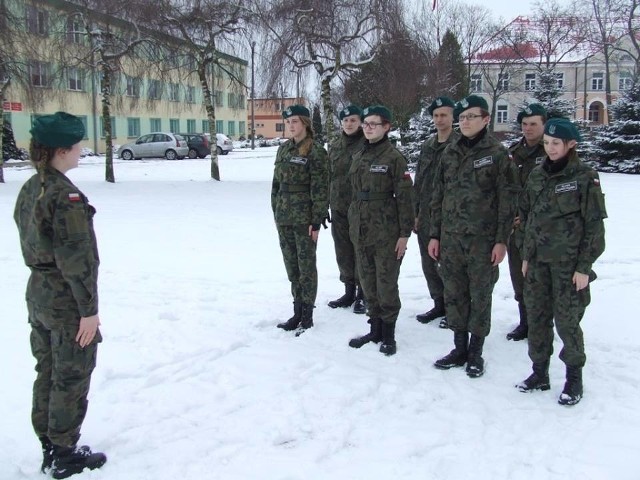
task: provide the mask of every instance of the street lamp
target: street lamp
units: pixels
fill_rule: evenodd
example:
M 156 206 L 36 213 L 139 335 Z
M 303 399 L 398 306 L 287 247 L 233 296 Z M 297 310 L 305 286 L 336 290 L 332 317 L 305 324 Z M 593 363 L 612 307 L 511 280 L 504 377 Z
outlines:
M 255 76 L 254 69 L 254 64 L 255 48 L 256 42 L 252 40 L 251 45 L 251 76 L 252 74 L 251 83 L 251 149 L 254 150 L 255 148 L 255 89 L 254 91 L 255 84 L 254 80 Z
M 281 101 L 281 111 L 285 111 L 284 98 L 284 89 L 282 84 L 280 81 L 279 85 L 280 89 Z M 283 118 L 282 123 L 282 137 L 280 138 L 286 138 L 285 131 L 285 124 L 284 117 L 281 118 Z

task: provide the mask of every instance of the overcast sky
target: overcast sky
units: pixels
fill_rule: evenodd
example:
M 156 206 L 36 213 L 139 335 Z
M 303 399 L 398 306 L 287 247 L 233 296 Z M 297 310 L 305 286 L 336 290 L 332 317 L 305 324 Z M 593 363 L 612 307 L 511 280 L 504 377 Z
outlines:
M 529 15 L 533 7 L 534 0 L 490 0 L 476 1 L 470 0 L 465 3 L 481 5 L 493 11 L 494 17 L 496 20 L 500 17 L 507 21 L 509 21 L 520 15 Z M 444 2 L 448 0 L 437 0 L 440 2 Z

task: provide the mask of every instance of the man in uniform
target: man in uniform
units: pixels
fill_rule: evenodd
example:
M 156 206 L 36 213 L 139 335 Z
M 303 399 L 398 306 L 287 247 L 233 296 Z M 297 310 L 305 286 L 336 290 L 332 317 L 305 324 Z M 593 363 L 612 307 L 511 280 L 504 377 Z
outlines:
M 426 279 L 429 292 L 431 297 L 434 301 L 434 307 L 425 313 L 416 315 L 417 320 L 422 323 L 428 323 L 441 317 L 439 327 L 448 328 L 445 314 L 444 295 L 444 286 L 438 270 L 437 262 L 428 255 L 427 246 L 429 241 L 430 213 L 430 206 L 433 188 L 433 181 L 440 158 L 446 146 L 458 140 L 460 135 L 453 128 L 455 102 L 448 97 L 444 96 L 435 99 L 428 108 L 428 112 L 432 116 L 437 132 L 427 139 L 422 146 L 419 160 L 415 176 L 414 188 L 416 201 L 416 216 L 414 230 L 417 234 L 423 272 Z
M 487 102 L 480 96 L 471 95 L 458 102 L 456 109 L 459 113 L 461 137 L 445 149 L 434 182 L 432 214 L 428 252 L 433 259 L 439 261 L 444 285 L 445 304 L 449 326 L 454 332 L 455 349 L 434 363 L 436 368 L 447 369 L 467 363 L 466 372 L 471 379 L 484 374 L 484 361 L 482 357 L 484 338 L 490 333 L 492 294 L 498 276 L 498 265 L 506 256 L 507 244 L 514 217 L 518 188 L 507 151 L 487 130 L 490 119 Z
M 515 144 L 509 148 L 509 154 L 518 169 L 518 177 L 519 184 L 523 188 L 532 169 L 543 162 L 545 155 L 543 140 L 544 126 L 546 119 L 546 109 L 538 103 L 533 103 L 524 108 L 517 116 L 517 121 L 521 126 L 523 137 Z M 517 245 L 522 244 L 523 226 L 518 215 L 514 221 L 513 230 L 508 242 L 508 259 L 510 275 L 514 291 L 514 296 L 518 304 L 520 323 L 505 337 L 509 340 L 519 341 L 527 338 L 528 332 L 527 314 L 523 298 L 523 290 L 524 280 L 521 269 L 522 263 L 521 253 Z

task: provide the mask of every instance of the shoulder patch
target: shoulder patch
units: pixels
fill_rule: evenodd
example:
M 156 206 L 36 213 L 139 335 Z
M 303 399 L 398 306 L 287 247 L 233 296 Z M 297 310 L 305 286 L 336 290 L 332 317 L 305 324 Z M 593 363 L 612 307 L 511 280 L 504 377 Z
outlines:
M 390 166 L 386 165 L 371 165 L 370 169 L 370 173 L 387 173 Z
M 556 194 L 560 194 L 569 192 L 573 191 L 577 191 L 578 187 L 577 185 L 577 181 L 573 181 L 564 183 L 555 186 L 555 192 Z
M 300 165 L 306 165 L 308 161 L 308 159 L 304 157 L 293 156 L 289 161 L 289 163 L 292 163 Z
M 493 156 L 488 156 L 478 159 L 474 160 L 473 164 L 475 169 L 481 168 L 486 166 L 491 165 L 494 163 Z
M 79 202 L 81 201 L 81 197 L 79 193 L 69 193 L 68 196 L 69 201 L 74 202 Z

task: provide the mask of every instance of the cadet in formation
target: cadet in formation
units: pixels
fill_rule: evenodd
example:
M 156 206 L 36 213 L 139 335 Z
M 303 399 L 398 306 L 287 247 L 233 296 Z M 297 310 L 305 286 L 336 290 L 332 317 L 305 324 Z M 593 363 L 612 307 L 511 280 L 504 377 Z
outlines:
M 324 148 L 314 142 L 314 133 L 312 128 L 309 109 L 301 105 L 293 105 L 282 112 L 286 127 L 292 138 L 279 147 L 276 158 L 271 193 L 271 204 L 278 233 L 280 246 L 293 297 L 294 314 L 291 318 L 276 326 L 287 331 L 296 331 L 296 336 L 313 326 L 313 311 L 317 293 L 316 249 L 320 226 L 327 215 L 328 207 L 328 178 L 327 157 Z
M 37 117 L 31 130 L 30 156 L 37 172 L 20 190 L 15 207 L 14 218 L 18 228 L 23 258 L 31 272 L 26 289 L 26 298 L 31 335 L 30 340 L 32 353 L 36 360 L 36 379 L 33 386 L 32 425 L 42 445 L 43 459 L 41 469 L 43 473 L 51 472 L 55 479 L 66 478 L 83 470 L 99 468 L 107 461 L 104 453 L 95 453 L 87 446 L 78 446 L 81 427 L 87 411 L 90 379 L 96 363 L 97 345 L 100 341 L 97 283 L 99 260 L 93 222 L 95 211 L 86 197 L 65 175 L 67 171 L 78 166 L 81 150 L 79 142 L 84 138 L 85 128 L 79 118 L 63 112 Z
M 575 149 L 577 143 L 581 138 L 576 126 L 567 119 L 554 118 L 547 121 L 544 130 L 544 146 L 547 156 L 542 164 L 531 172 L 520 202 L 520 216 L 525 227 L 522 255 L 522 271 L 525 279 L 524 297 L 529 319 L 528 352 L 533 365 L 533 374 L 516 386 L 523 392 L 550 389 L 548 369 L 553 350 L 554 324 L 563 344 L 559 357 L 566 364 L 566 381 L 558 402 L 562 405 L 575 405 L 583 396 L 582 370 L 586 361 L 581 320 L 590 301 L 589 283 L 597 277 L 591 267 L 605 249 L 604 219 L 607 215 L 598 174 L 591 168 L 580 161 Z
M 353 154 L 362 150 L 364 143 L 364 138 L 361 126 L 361 110 L 356 106 L 350 105 L 339 112 L 342 128 L 342 135 L 331 144 L 329 148 L 330 188 L 331 229 L 341 281 L 345 286 L 345 294 L 339 298 L 328 303 L 331 308 L 347 308 L 353 306 L 354 313 L 364 314 L 366 310 L 362 288 L 358 281 L 355 252 L 349 234 L 348 209 L 352 199 L 351 185 L 348 173 L 352 162 Z
M 425 313 L 419 314 L 415 318 L 422 323 L 427 323 L 440 318 L 439 327 L 448 328 L 446 317 L 444 299 L 444 286 L 438 270 L 438 263 L 428 255 L 427 247 L 430 239 L 429 234 L 431 213 L 430 206 L 433 188 L 433 182 L 442 153 L 449 144 L 458 140 L 460 135 L 453 130 L 455 101 L 447 97 L 437 97 L 427 109 L 433 120 L 437 132 L 427 139 L 422 146 L 415 176 L 414 188 L 416 203 L 416 216 L 414 230 L 417 234 L 423 272 L 426 279 L 429 292 L 434 302 L 434 307 Z
M 510 157 L 518 169 L 518 182 L 523 189 L 532 169 L 541 164 L 545 156 L 543 141 L 544 126 L 546 119 L 546 110 L 542 105 L 533 103 L 529 105 L 519 112 L 516 121 L 520 124 L 523 136 L 518 142 L 509 148 Z M 509 340 L 519 341 L 527 338 L 528 332 L 527 312 L 525 306 L 523 295 L 524 278 L 522 274 L 522 264 L 521 253 L 518 245 L 521 245 L 524 227 L 520 221 L 520 217 L 516 215 L 508 245 L 508 265 L 515 298 L 518 304 L 519 314 L 519 324 L 505 336 Z
M 514 218 L 518 189 L 506 149 L 486 131 L 490 120 L 487 102 L 479 96 L 471 95 L 458 102 L 461 138 L 447 147 L 442 156 L 434 184 L 429 250 L 432 259 L 440 261 L 440 270 L 444 284 L 445 305 L 449 326 L 454 332 L 454 350 L 434 363 L 436 368 L 447 369 L 466 364 L 466 374 L 473 379 L 484 374 L 483 346 L 485 337 L 490 333 L 491 319 L 492 291 L 498 278 L 498 266 L 506 254 L 506 246 Z
M 359 348 L 369 342 L 377 343 L 381 341 L 380 352 L 390 356 L 396 353 L 395 327 L 401 305 L 398 287 L 398 278 L 401 264 L 414 221 L 411 178 L 407 170 L 406 160 L 391 144 L 387 135 L 391 127 L 392 113 L 384 106 L 376 105 L 365 108 L 362 114 L 364 135 L 367 140 L 362 151 L 354 155 L 350 171 L 353 199 L 349 209 L 350 236 L 355 246 L 358 274 L 367 303 L 367 312 L 371 331 L 363 336 L 351 339 L 349 345 L 354 348 Z

